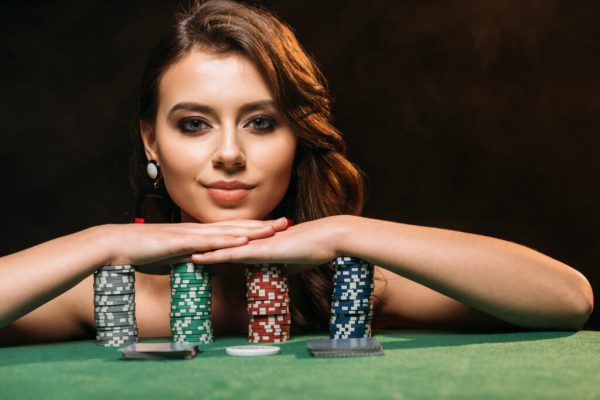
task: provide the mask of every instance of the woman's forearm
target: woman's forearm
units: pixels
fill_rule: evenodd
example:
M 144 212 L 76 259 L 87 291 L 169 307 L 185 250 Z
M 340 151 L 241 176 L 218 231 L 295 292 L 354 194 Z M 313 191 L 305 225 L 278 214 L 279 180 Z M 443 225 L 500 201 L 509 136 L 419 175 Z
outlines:
M 168 273 L 168 263 L 187 261 L 192 253 L 244 245 L 249 241 L 268 237 L 287 228 L 288 222 L 282 218 L 277 220 L 267 221 L 240 220 L 209 224 L 182 223 L 174 224 L 123 224 L 103 225 L 52 240 L 14 254 L 0 258 L 0 329 L 44 303 L 64 292 L 78 283 L 100 266 L 132 264 L 138 266 L 143 273 L 148 265 L 157 265 L 162 273 Z
M 4 327 L 34 309 L 71 288 L 108 260 L 109 252 L 106 239 L 105 227 L 100 226 L 88 229 L 52 240 L 22 251 L 0 258 L 0 292 L 2 296 L 0 303 L 0 328 Z
M 580 329 L 593 309 L 593 296 L 590 284 L 582 274 L 567 265 L 521 245 L 493 238 L 454 231 L 348 216 L 343 216 L 339 253 L 362 258 L 424 285 L 482 311 L 513 324 L 523 327 L 549 329 Z

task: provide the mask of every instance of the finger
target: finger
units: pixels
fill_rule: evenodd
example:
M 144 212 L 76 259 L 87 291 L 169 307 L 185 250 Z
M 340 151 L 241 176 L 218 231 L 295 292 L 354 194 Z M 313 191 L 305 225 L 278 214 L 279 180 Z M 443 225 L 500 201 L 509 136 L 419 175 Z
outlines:
M 232 262 L 251 263 L 262 262 L 266 262 L 266 261 L 258 259 L 256 254 L 252 254 L 248 249 L 249 246 L 241 246 L 243 247 L 225 248 L 206 252 L 199 254 L 193 254 L 191 257 L 192 262 L 196 263 L 205 264 L 223 263 Z
M 240 227 L 257 228 L 267 226 L 272 226 L 279 230 L 285 229 L 288 225 L 291 226 L 291 225 L 285 217 L 272 220 L 231 220 L 215 222 L 210 224 L 214 226 L 231 226 Z
M 186 247 L 184 244 L 180 254 L 176 254 L 179 256 L 190 253 L 212 251 L 216 249 L 220 249 L 241 246 L 247 244 L 249 240 L 248 237 L 242 236 L 220 235 L 197 235 L 193 237 L 188 237 L 189 242 Z
M 209 236 L 207 235 L 236 236 L 243 236 L 251 238 L 259 238 L 271 236 L 276 232 L 276 228 L 272 225 L 265 225 L 248 227 L 244 226 L 222 225 L 209 224 L 209 225 L 196 224 L 192 226 L 186 226 L 183 232 L 177 227 L 173 227 L 172 230 L 182 234 L 197 235 L 202 235 Z

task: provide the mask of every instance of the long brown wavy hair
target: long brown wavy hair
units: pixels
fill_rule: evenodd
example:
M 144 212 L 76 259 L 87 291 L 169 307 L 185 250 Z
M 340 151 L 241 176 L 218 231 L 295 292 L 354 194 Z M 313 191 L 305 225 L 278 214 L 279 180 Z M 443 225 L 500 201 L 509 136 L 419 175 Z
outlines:
M 139 120 L 154 121 L 157 109 L 160 79 L 169 67 L 194 49 L 202 49 L 217 52 L 239 52 L 252 60 L 264 77 L 272 92 L 277 106 L 289 121 L 297 137 L 297 150 L 290 184 L 282 202 L 273 212 L 273 216 L 285 215 L 299 223 L 338 214 L 361 214 L 364 203 L 364 183 L 361 172 L 345 157 L 346 145 L 340 133 L 331 123 L 330 99 L 325 80 L 315 63 L 302 47 L 289 27 L 267 10 L 228 0 L 193 1 L 178 12 L 172 28 L 151 54 L 144 73 L 139 93 L 137 119 L 133 129 L 134 151 L 131 171 L 133 185 L 141 197 L 150 183 L 145 173 L 146 159 L 139 129 Z M 289 277 L 293 332 L 327 330 L 330 309 L 333 269 L 330 263 Z M 177 210 L 162 184 L 157 190 L 177 212 Z

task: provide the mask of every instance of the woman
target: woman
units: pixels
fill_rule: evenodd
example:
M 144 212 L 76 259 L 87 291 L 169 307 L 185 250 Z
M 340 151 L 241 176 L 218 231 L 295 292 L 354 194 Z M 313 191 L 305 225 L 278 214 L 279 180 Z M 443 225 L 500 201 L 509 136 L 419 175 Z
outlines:
M 344 141 L 330 122 L 329 98 L 321 74 L 297 42 L 291 30 L 266 11 L 228 1 L 209 1 L 194 5 L 179 15 L 172 31 L 159 45 L 149 61 L 141 86 L 133 174 L 139 190 L 150 184 L 173 203 L 174 219 L 180 223 L 108 225 L 91 228 L 0 258 L 0 339 L 1 343 L 61 340 L 90 336 L 94 326 L 91 273 L 101 265 L 135 264 L 139 272 L 136 277 L 136 311 L 140 337 L 170 336 L 168 264 L 184 260 L 213 265 L 213 324 L 215 335 L 247 333 L 243 263 L 289 263 L 294 331 L 325 329 L 328 316 L 332 259 L 339 255 L 354 256 L 376 264 L 374 328 L 409 326 L 416 327 L 495 329 L 509 328 L 579 330 L 590 315 L 594 303 L 589 283 L 580 273 L 566 265 L 520 245 L 478 235 L 364 218 L 359 216 L 363 206 L 363 184 L 359 171 L 344 157 Z M 147 168 L 155 168 L 150 177 L 143 177 Z M 31 275 L 29 265 L 41 266 Z

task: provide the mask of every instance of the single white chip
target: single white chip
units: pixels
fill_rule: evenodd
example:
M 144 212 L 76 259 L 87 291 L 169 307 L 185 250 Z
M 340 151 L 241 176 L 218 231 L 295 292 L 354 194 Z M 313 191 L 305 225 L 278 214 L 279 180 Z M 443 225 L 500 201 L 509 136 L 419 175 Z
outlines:
M 233 356 L 266 356 L 278 354 L 280 351 L 280 347 L 274 346 L 247 345 L 246 345 L 244 346 L 232 346 L 226 348 L 226 354 Z

